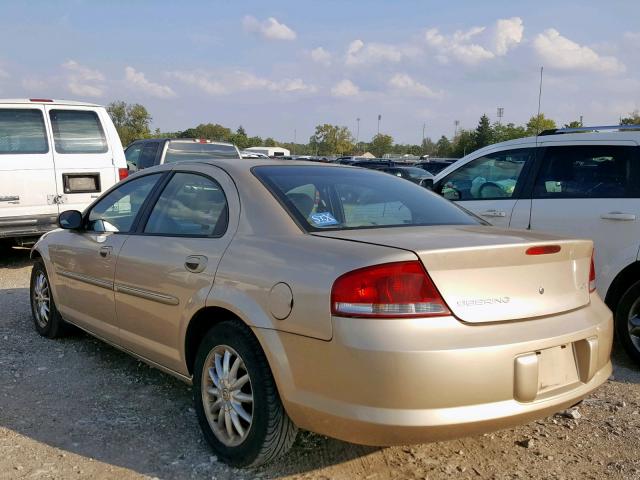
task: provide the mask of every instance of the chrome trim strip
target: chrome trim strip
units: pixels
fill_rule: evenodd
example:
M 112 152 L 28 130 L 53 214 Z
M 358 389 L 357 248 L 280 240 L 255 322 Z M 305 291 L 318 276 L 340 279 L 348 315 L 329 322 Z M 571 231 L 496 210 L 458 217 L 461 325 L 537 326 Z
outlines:
M 126 294 L 168 305 L 172 305 L 174 306 L 179 305 L 179 299 L 175 297 L 151 291 L 136 288 L 119 284 L 115 284 L 115 291 Z
M 0 196 L 0 202 L 19 202 L 20 198 L 18 195 L 10 195 L 6 196 Z
M 76 280 L 96 286 L 110 290 L 114 290 L 114 286 L 113 282 L 74 272 L 67 271 L 59 268 L 57 268 L 56 271 L 59 275 Z

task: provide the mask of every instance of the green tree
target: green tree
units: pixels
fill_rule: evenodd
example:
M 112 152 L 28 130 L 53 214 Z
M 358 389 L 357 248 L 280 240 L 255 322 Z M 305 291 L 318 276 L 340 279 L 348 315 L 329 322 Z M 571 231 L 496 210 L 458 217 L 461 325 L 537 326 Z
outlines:
M 114 101 L 107 106 L 107 110 L 110 115 L 122 142 L 123 146 L 127 146 L 136 139 L 147 138 L 151 136 L 150 125 L 152 118 L 144 106 L 140 104 L 128 104 L 123 101 Z
M 540 113 L 539 115 L 536 115 L 530 118 L 526 125 L 526 131 L 528 136 L 534 136 L 540 133 L 545 130 L 556 129 L 556 124 L 554 120 L 545 117 L 544 113 Z
M 264 146 L 269 147 L 276 147 L 277 145 L 276 141 L 272 138 L 271 137 L 267 137 L 264 141 Z
M 244 149 L 250 146 L 249 143 L 249 139 L 247 136 L 246 132 L 242 126 L 239 126 L 236 131 L 232 138 L 232 142 L 240 149 Z
M 230 129 L 219 124 L 206 123 L 208 124 L 200 124 L 194 128 L 188 129 L 180 133 L 180 138 L 203 138 L 209 140 L 231 142 L 233 134 Z
M 421 155 L 431 155 L 429 156 L 435 155 L 436 149 L 437 151 L 436 143 L 433 142 L 432 139 L 427 137 L 423 141 L 421 145 Z
M 450 141 L 447 137 L 443 135 L 437 142 L 436 141 L 434 155 L 438 157 L 447 157 L 451 156 L 452 150 L 452 145 Z
M 492 143 L 493 134 L 490 122 L 488 116 L 485 114 L 483 114 L 480 119 L 478 125 L 475 130 L 474 135 L 475 145 L 475 149 L 479 149 Z
M 248 137 L 247 142 L 248 147 L 263 146 L 263 139 L 259 136 L 254 136 L 252 137 Z
M 316 125 L 315 133 L 310 138 L 309 145 L 312 151 L 320 155 L 328 155 L 349 153 L 353 151 L 354 147 L 354 139 L 348 127 L 328 124 Z
M 583 126 L 582 122 L 580 121 L 575 120 L 565 124 L 564 123 L 564 128 L 579 128 Z
M 526 129 L 522 126 L 517 126 L 513 123 L 509 123 L 505 125 L 498 123 L 494 123 L 492 126 L 492 139 L 491 143 L 496 143 L 514 139 L 519 138 L 526 137 L 527 135 Z
M 475 131 L 462 129 L 459 130 L 457 135 L 454 139 L 448 156 L 456 158 L 462 157 L 472 152 L 476 149 L 476 144 Z
M 386 153 L 390 152 L 392 148 L 393 144 L 393 139 L 390 135 L 382 134 L 378 134 L 373 137 L 371 144 L 371 152 L 377 157 L 382 157 Z
M 623 125 L 640 125 L 640 113 L 637 109 L 629 114 L 629 117 L 623 118 L 621 119 L 620 124 Z

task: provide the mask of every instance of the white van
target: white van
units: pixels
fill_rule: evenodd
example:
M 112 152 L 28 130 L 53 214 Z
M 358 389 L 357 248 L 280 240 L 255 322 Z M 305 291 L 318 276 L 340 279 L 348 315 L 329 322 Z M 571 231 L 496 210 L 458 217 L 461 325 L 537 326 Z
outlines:
M 128 174 L 124 153 L 119 136 L 105 108 L 101 106 L 79 102 L 44 99 L 10 99 L 0 101 L 0 240 L 10 239 L 18 244 L 29 243 L 46 231 L 56 228 L 57 215 L 62 211 L 71 209 L 82 210 L 103 192 Z

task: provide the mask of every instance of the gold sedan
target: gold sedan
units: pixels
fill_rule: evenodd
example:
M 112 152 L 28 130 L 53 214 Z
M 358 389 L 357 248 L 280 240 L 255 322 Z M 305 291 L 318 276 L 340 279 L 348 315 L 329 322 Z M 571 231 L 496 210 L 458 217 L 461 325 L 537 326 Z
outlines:
M 66 211 L 59 216 L 60 229 L 47 234 L 34 246 L 31 300 L 35 329 L 42 335 L 54 339 L 71 324 L 193 385 L 195 407 L 204 435 L 219 458 L 235 466 L 253 466 L 272 460 L 292 446 L 298 427 L 352 442 L 373 445 L 407 444 L 465 436 L 530 421 L 573 405 L 605 381 L 611 372 L 612 315 L 595 291 L 591 241 L 564 239 L 539 233 L 498 230 L 424 188 L 380 172 L 350 167 L 287 161 L 238 159 L 178 163 L 144 170 L 115 185 L 84 212 Z

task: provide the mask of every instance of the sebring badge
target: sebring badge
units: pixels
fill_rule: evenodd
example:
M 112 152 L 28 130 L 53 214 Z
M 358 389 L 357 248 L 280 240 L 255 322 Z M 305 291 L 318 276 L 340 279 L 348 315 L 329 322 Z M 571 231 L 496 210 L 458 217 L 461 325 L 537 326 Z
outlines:
M 506 304 L 510 302 L 510 297 L 506 296 L 504 297 L 498 297 L 475 299 L 471 299 L 467 300 L 465 299 L 457 301 L 457 305 L 467 307 L 480 306 L 487 305 L 502 304 Z

